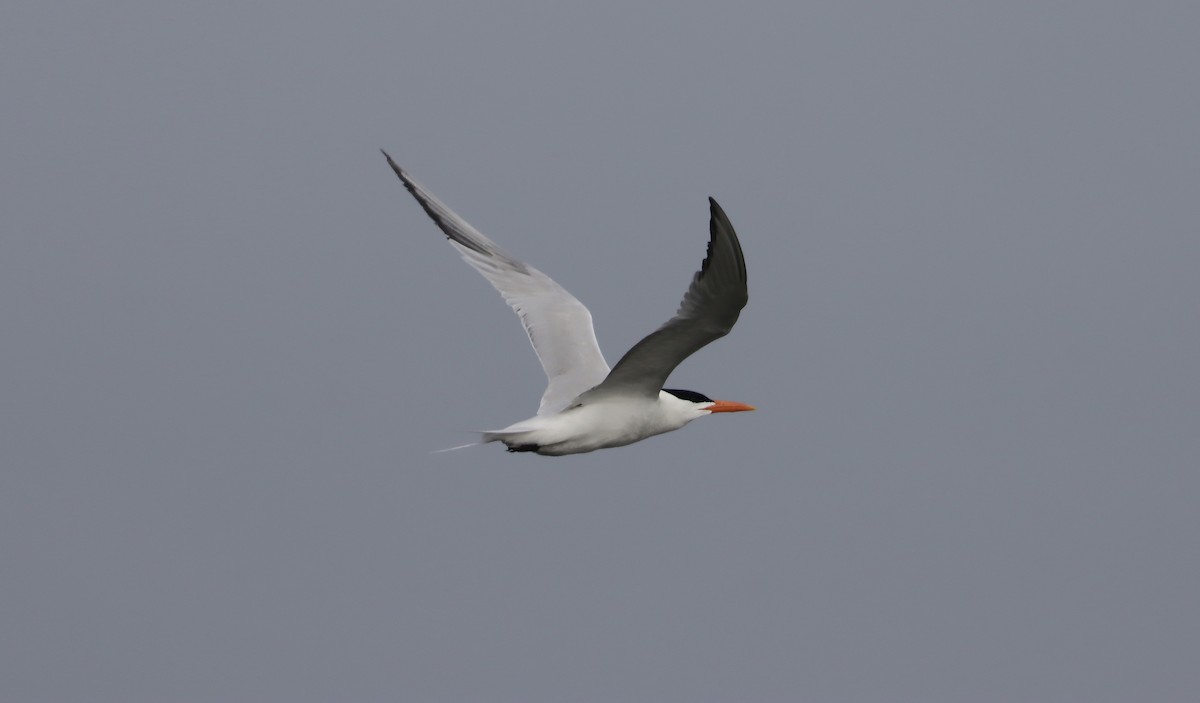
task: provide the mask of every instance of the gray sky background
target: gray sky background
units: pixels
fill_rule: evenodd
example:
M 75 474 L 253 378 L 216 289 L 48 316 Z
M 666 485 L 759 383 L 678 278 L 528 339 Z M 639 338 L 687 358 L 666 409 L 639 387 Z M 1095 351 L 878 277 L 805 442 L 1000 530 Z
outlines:
M 1200 274 L 1200 5 L 1185 2 L 425 3 L 111 3 L 7 3 L 0 13 L 0 351 L 0 697 L 7 701 L 1180 701 L 1200 699 Z M 708 194 L 721 201 L 744 241 L 752 298 L 735 332 L 684 363 L 670 384 L 758 405 L 759 413 L 713 418 L 627 448 L 562 459 L 506 454 L 497 447 L 429 454 L 534 413 L 545 380 L 515 317 L 483 280 L 460 261 L 385 165 L 380 146 L 483 231 L 554 277 L 590 306 L 609 361 L 672 314 L 705 249 Z

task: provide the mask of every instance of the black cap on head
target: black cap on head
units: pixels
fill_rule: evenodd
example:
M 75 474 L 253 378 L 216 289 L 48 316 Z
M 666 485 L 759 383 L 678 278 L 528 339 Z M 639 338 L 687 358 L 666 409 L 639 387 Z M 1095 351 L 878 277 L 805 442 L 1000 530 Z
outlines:
M 696 403 L 707 402 L 714 402 L 712 399 L 700 393 L 688 390 L 672 389 L 663 388 L 662 390 L 678 398 Z

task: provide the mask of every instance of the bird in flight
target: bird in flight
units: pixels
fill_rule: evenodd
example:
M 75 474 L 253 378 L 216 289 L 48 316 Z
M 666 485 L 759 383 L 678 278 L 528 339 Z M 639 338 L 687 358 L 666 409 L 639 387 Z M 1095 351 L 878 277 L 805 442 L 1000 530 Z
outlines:
M 500 441 L 512 452 L 535 452 L 542 455 L 566 455 L 625 445 L 680 428 L 698 418 L 715 413 L 750 411 L 756 408 L 739 402 L 712 399 L 694 391 L 663 388 L 668 376 L 688 356 L 731 331 L 748 299 L 746 268 L 740 243 L 723 209 L 710 197 L 710 236 L 707 255 L 688 288 L 674 317 L 633 346 L 610 370 L 598 346 L 588 308 L 548 276 L 505 252 L 420 185 L 384 151 L 388 164 L 461 256 L 496 288 L 520 318 L 549 381 L 536 415 L 499 430 L 483 432 L 479 444 Z

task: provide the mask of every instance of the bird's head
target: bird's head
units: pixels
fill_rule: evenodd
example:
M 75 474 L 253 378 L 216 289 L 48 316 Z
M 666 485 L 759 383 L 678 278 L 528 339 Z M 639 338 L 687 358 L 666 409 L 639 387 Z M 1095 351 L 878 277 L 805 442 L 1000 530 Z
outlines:
M 750 411 L 755 410 L 753 406 L 735 401 L 715 400 L 695 391 L 676 389 L 663 389 L 663 392 L 687 404 L 686 408 L 695 413 L 695 418 L 713 413 Z

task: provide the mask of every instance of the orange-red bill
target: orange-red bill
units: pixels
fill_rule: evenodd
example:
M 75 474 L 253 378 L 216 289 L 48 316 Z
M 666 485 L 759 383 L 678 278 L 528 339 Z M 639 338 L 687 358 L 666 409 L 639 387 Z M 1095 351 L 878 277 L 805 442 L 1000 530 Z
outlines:
M 731 412 L 752 411 L 756 409 L 754 406 L 734 401 L 718 400 L 714 400 L 713 405 L 708 408 L 711 413 L 726 412 Z

